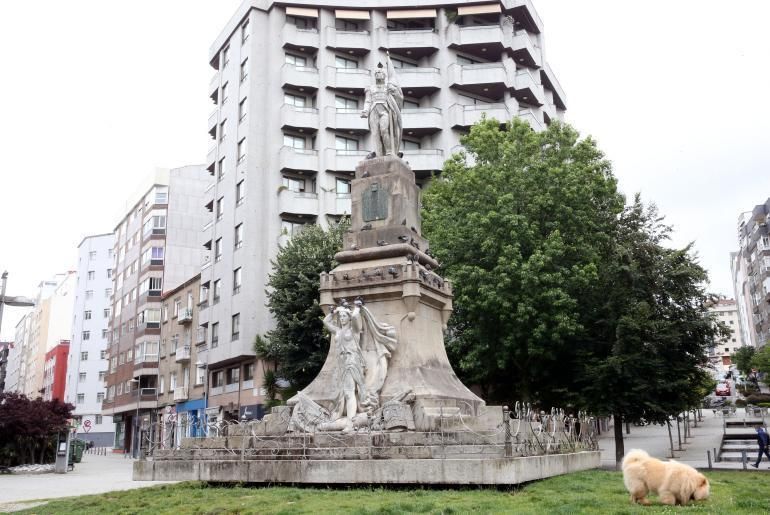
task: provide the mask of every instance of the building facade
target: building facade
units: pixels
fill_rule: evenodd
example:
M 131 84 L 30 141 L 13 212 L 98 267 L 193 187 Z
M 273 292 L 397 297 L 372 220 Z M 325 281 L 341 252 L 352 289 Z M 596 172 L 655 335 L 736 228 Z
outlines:
M 32 310 L 21 318 L 15 327 L 13 345 L 9 347 L 7 370 L 6 369 L 5 391 L 19 393 L 23 393 L 22 378 L 26 377 L 25 365 L 26 366 L 24 349 L 28 345 L 32 315 Z
M 113 291 L 114 235 L 110 233 L 85 237 L 78 246 L 78 280 L 72 319 L 73 324 L 67 370 L 66 401 L 76 406 L 73 413 L 77 426 L 78 437 L 91 441 L 98 447 L 112 446 L 114 439 L 114 427 L 111 417 L 102 415 L 102 404 L 106 396 L 105 379 L 109 364 L 107 359 L 110 317 Z
M 42 281 L 39 285 L 35 308 L 27 315 L 28 323 L 23 320 L 17 326 L 17 338 L 21 342 L 18 366 L 17 391 L 32 399 L 43 395 L 45 361 L 46 353 L 58 345 L 61 340 L 69 340 L 71 332 L 72 314 L 77 276 L 76 272 L 71 271 L 62 274 L 58 274 L 49 280 Z
M 737 305 L 742 326 L 742 332 L 747 343 L 759 348 L 767 344 L 770 339 L 770 233 L 767 228 L 770 221 L 770 198 L 765 203 L 755 206 L 751 212 L 741 214 L 738 221 L 738 232 L 739 250 L 731 255 L 731 268 Z
M 9 356 L 12 347 L 14 346 L 12 342 L 0 342 L 0 393 L 6 392 L 6 381 L 8 368 Z
M 716 320 L 725 324 L 730 329 L 730 334 L 718 341 L 715 341 L 713 346 L 709 350 L 709 359 L 719 372 L 727 372 L 732 364 L 731 355 L 741 347 L 746 345 L 742 335 L 740 317 L 737 304 L 734 299 L 728 299 L 720 298 L 709 307 L 709 311 L 714 314 Z
M 162 448 L 174 448 L 178 446 L 182 438 L 202 436 L 205 430 L 204 426 L 206 403 L 206 344 L 197 336 L 198 318 L 200 307 L 200 275 L 198 274 L 176 288 L 164 293 L 163 298 L 160 352 L 158 369 L 159 375 L 158 410 L 156 419 L 159 423 L 159 434 L 157 440 Z
M 62 340 L 55 346 L 46 352 L 45 356 L 43 378 L 43 391 L 42 398 L 46 401 L 50 401 L 55 399 L 61 401 L 65 401 L 65 389 L 67 378 L 67 357 L 69 353 L 70 344 L 70 340 Z
M 127 207 L 115 229 L 113 277 L 109 332 L 109 366 L 106 377 L 107 393 L 101 414 L 113 416 L 115 430 L 114 449 L 118 452 L 133 452 L 136 456 L 138 448 L 138 431 L 147 429 L 157 406 L 158 386 L 158 364 L 161 318 L 161 297 L 164 290 L 173 289 L 198 273 L 203 253 L 199 243 L 200 229 L 206 221 L 203 192 L 209 182 L 205 167 L 199 165 L 157 171 L 141 189 L 141 193 L 127 203 Z
M 211 183 L 204 196 L 210 222 L 204 226 L 201 240 L 207 256 L 201 268 L 201 287 L 208 297 L 200 315 L 200 330 L 207 342 L 211 415 L 235 416 L 242 407 L 263 405 L 261 366 L 255 363 L 254 338 L 273 328 L 264 293 L 271 262 L 281 243 L 308 223 L 328 224 L 351 212 L 350 183 L 356 166 L 371 149 L 367 120 L 361 117 L 365 88 L 373 81 L 369 71 L 385 61 L 388 50 L 404 95 L 402 150 L 420 185 L 442 169 L 444 160 L 460 146 L 460 136 L 485 114 L 503 122 L 519 116 L 537 130 L 564 116 L 566 98 L 545 58 L 542 22 L 529 0 L 506 0 L 502 2 L 428 1 L 413 9 L 391 0 L 326 3 L 303 1 L 288 6 L 267 0 L 247 0 L 242 4 L 211 47 L 210 62 L 215 71 L 208 90 L 215 107 L 207 124 L 213 141 L 206 162 Z M 253 368 L 245 381 L 247 367 Z

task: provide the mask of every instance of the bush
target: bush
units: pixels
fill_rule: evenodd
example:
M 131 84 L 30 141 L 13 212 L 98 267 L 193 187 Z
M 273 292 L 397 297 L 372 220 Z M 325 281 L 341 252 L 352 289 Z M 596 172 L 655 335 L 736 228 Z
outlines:
M 747 403 L 757 405 L 761 403 L 770 403 L 770 394 L 756 393 L 747 396 L 746 401 Z
M 758 403 L 758 405 L 759 407 L 770 408 L 770 402 L 762 402 Z
M 744 399 L 739 399 L 735 401 L 736 408 L 737 407 L 744 407 L 747 405 L 747 401 Z

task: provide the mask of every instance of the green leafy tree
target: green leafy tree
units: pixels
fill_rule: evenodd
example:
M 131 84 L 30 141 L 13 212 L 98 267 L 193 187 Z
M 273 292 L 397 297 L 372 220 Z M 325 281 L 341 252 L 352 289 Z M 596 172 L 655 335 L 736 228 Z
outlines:
M 770 345 L 766 345 L 757 350 L 751 360 L 751 367 L 756 368 L 760 372 L 765 374 L 763 381 L 767 384 L 770 384 Z
M 458 154 L 446 161 L 442 176 L 433 181 L 423 196 L 423 228 L 446 275 L 454 284 L 455 310 L 451 319 L 447 350 L 459 375 L 467 382 L 480 385 L 487 399 L 498 401 L 521 399 L 561 405 L 576 401 L 575 380 L 576 339 L 586 331 L 586 314 L 593 309 L 585 300 L 598 295 L 595 289 L 603 262 L 612 245 L 612 226 L 623 205 L 610 164 L 590 138 L 581 139 L 572 127 L 555 122 L 544 132 L 535 132 L 524 122 L 517 119 L 502 127 L 498 121 L 487 119 L 474 126 L 462 142 L 470 159 Z
M 276 327 L 263 337 L 256 337 L 255 350 L 260 357 L 273 361 L 277 364 L 277 376 L 289 381 L 293 388 L 300 389 L 307 385 L 318 373 L 328 353 L 329 341 L 325 335 L 322 322 L 323 314 L 319 304 L 320 273 L 333 269 L 337 264 L 332 257 L 342 248 L 342 236 L 349 226 L 349 222 L 344 220 L 325 231 L 318 225 L 309 225 L 280 249 L 272 265 L 272 270 L 268 282 L 268 307 L 276 322 Z
M 742 346 L 731 355 L 731 360 L 736 366 L 739 371 L 744 377 L 748 377 L 750 375 L 752 366 L 751 362 L 755 355 L 756 351 L 754 347 L 750 346 Z
M 670 236 L 671 228 L 663 224 L 654 206 L 645 207 L 637 195 L 633 204 L 626 208 L 620 217 L 615 232 L 615 244 L 611 258 L 601 270 L 602 299 L 595 299 L 596 316 L 587 340 L 582 344 L 580 362 L 583 366 L 578 387 L 583 394 L 583 404 L 594 412 L 613 416 L 616 448 L 616 462 L 620 462 L 624 454 L 622 422 L 645 420 L 664 424 L 672 416 L 698 406 L 713 382 L 708 372 L 706 352 L 716 339 L 723 337 L 730 331 L 707 310 L 713 298 L 703 289 L 708 276 L 692 254 L 691 245 L 679 250 L 663 246 Z

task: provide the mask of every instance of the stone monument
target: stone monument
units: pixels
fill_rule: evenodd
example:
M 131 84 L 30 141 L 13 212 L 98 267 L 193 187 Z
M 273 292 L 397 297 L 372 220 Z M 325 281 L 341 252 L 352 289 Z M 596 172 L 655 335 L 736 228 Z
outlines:
M 184 439 L 179 450 L 159 450 L 133 466 L 135 480 L 188 480 L 321 483 L 480 484 L 513 484 L 600 465 L 590 417 L 570 417 L 557 410 L 548 413 L 532 411 L 529 407 L 489 407 L 457 378 L 446 355 L 443 333 L 452 310 L 452 285 L 438 274 L 439 264 L 431 255 L 427 239 L 422 236 L 419 209 L 420 192 L 409 165 L 399 157 L 402 96 L 389 55 L 386 67 L 378 65 L 361 115 L 369 120 L 374 150 L 357 167 L 352 186 L 352 220 L 341 251 L 334 256 L 339 265 L 320 276 L 320 303 L 326 315 L 323 322 L 330 335 L 330 350 L 320 373 L 306 388 L 257 422 L 203 428 L 209 437 Z

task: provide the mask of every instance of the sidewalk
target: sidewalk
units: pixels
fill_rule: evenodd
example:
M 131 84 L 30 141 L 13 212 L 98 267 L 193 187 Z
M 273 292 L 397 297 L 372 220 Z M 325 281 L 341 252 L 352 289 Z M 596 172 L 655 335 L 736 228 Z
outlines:
M 707 451 L 711 450 L 712 468 L 722 470 L 743 470 L 743 464 L 739 462 L 714 462 L 714 448 L 718 451 L 721 445 L 723 432 L 723 418 L 714 414 L 711 409 L 702 409 L 703 420 L 698 422 L 698 427 L 691 427 L 691 437 L 684 439 L 684 422 L 680 423 L 682 438 L 682 450 L 679 449 L 676 423 L 672 421 L 672 434 L 674 445 L 674 459 L 700 469 L 708 469 Z M 623 426 L 625 453 L 632 449 L 643 449 L 652 456 L 661 459 L 672 459 L 667 426 L 654 425 L 639 427 L 631 425 L 631 433 L 627 435 Z M 599 445 L 601 452 L 601 468 L 615 469 L 615 445 L 613 429 L 599 436 Z M 766 458 L 760 465 L 759 471 L 770 472 Z M 727 420 L 739 421 L 743 419 L 744 413 L 740 412 Z M 756 458 L 756 451 L 749 456 L 749 464 Z M 747 470 L 756 471 L 751 466 Z
M 24 501 L 95 494 L 119 490 L 126 490 L 163 484 L 167 482 L 132 482 L 133 460 L 119 455 L 110 454 L 105 456 L 85 454 L 81 463 L 75 465 L 75 470 L 64 474 L 47 473 L 41 474 L 0 475 L 0 512 L 34 506 L 28 505 L 19 507 L 14 504 Z

